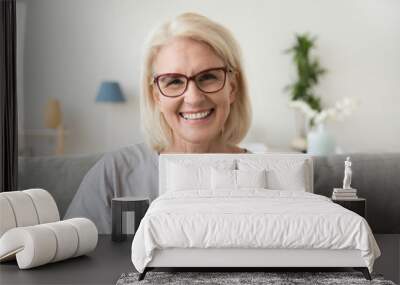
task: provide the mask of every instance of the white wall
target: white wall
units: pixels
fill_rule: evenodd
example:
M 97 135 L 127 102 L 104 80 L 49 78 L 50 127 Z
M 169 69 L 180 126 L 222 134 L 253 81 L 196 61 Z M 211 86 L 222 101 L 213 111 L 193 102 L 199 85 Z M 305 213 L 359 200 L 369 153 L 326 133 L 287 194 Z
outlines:
M 67 152 L 74 153 L 103 151 L 144 140 L 140 130 L 138 102 L 141 46 L 148 32 L 160 21 L 186 11 L 200 12 L 230 28 L 242 46 L 254 112 L 253 125 L 246 140 L 265 142 L 268 146 L 283 148 L 288 146 L 295 135 L 294 113 L 287 106 L 289 96 L 282 89 L 294 79 L 294 69 L 290 57 L 282 52 L 293 43 L 295 33 L 309 32 L 318 37 L 318 55 L 322 64 L 330 71 L 323 79 L 317 91 L 322 97 L 323 105 L 329 105 L 345 96 L 355 97 L 361 101 L 361 105 L 351 118 L 343 122 L 330 124 L 330 128 L 343 151 L 400 151 L 400 11 L 400 0 L 372 0 L 300 1 L 280 0 L 268 1 L 248 0 L 244 1 L 218 0 L 195 1 L 191 0 L 120 0 L 116 1 L 102 0 L 36 0 L 28 1 L 24 67 L 24 110 L 25 128 L 39 128 L 43 126 L 43 109 L 48 97 L 56 97 L 62 102 L 66 127 L 71 131 L 67 143 Z M 127 104 L 116 106 L 100 106 L 94 102 L 98 86 L 103 79 L 113 79 L 119 81 L 128 100 Z M 114 126 L 107 129 L 107 124 Z

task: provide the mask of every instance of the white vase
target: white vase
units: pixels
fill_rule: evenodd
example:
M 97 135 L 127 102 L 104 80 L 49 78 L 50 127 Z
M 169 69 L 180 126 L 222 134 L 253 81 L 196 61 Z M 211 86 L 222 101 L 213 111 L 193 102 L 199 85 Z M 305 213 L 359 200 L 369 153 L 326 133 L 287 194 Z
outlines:
M 327 155 L 334 154 L 336 145 L 334 137 L 327 131 L 324 124 L 320 124 L 309 131 L 307 137 L 307 153 L 313 155 Z

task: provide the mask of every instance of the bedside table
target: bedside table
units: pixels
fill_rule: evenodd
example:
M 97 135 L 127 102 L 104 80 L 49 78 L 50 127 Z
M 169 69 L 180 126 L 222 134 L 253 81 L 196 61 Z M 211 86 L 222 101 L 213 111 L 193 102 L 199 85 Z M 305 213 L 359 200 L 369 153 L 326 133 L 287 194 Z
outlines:
M 123 212 L 134 212 L 135 216 L 135 231 L 137 231 L 141 220 L 144 216 L 149 206 L 149 197 L 136 197 L 132 196 L 130 197 L 125 197 L 113 198 L 111 203 L 112 213 L 112 241 L 123 241 L 127 239 L 127 235 L 122 233 L 123 225 Z
M 331 199 L 333 202 L 338 204 L 347 209 L 352 211 L 356 213 L 364 218 L 366 218 L 366 199 L 364 198 L 359 198 L 349 200 L 351 199 L 346 200 L 342 199 L 342 200 L 335 199 Z

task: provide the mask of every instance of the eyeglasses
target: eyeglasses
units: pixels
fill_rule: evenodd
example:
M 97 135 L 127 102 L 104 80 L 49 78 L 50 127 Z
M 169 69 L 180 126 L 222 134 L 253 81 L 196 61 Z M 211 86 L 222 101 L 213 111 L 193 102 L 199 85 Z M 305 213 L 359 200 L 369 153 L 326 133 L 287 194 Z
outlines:
M 167 97 L 177 97 L 183 95 L 186 91 L 188 87 L 189 81 L 193 80 L 197 88 L 201 91 L 205 93 L 214 93 L 219 91 L 223 89 L 225 84 L 226 78 L 226 72 L 232 72 L 225 67 L 219 67 L 217 68 L 213 68 L 202 71 L 190 77 L 188 77 L 185 75 L 177 73 L 168 73 L 159 75 L 154 78 L 154 82 L 158 87 L 161 94 Z

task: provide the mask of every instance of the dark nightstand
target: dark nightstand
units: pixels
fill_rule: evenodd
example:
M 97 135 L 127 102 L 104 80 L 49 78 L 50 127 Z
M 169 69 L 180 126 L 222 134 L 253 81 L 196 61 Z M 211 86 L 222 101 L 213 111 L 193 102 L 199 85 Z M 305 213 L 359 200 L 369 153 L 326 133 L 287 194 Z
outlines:
M 333 202 L 338 204 L 347 209 L 352 211 L 356 213 L 364 218 L 366 218 L 366 199 L 364 198 L 356 198 L 358 199 L 344 200 L 332 199 Z
M 126 240 L 127 236 L 126 234 L 123 234 L 123 212 L 134 212 L 135 216 L 135 232 L 138 228 L 141 220 L 144 216 L 149 206 L 149 197 L 121 197 L 117 198 L 112 198 L 112 241 L 122 241 Z

